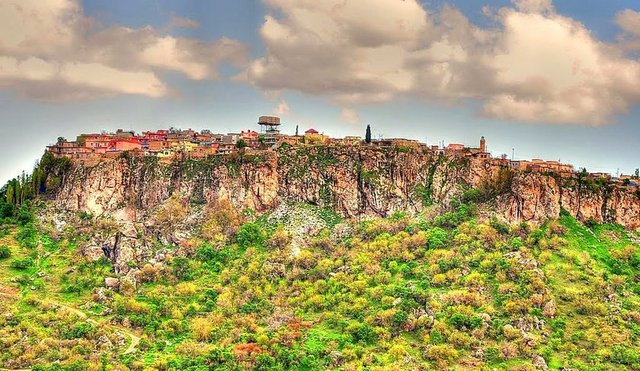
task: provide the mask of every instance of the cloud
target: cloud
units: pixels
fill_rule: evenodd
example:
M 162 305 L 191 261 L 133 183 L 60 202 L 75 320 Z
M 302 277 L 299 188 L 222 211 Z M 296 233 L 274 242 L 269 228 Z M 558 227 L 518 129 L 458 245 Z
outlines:
M 283 98 L 275 108 L 274 107 L 273 113 L 276 115 L 282 116 L 287 115 L 291 112 L 290 108 L 287 102 L 286 102 Z
M 175 16 L 174 16 L 170 22 L 170 26 L 178 28 L 185 28 L 196 29 L 200 27 L 200 23 L 197 21 L 192 19 Z
M 345 122 L 351 124 L 357 124 L 361 122 L 360 118 L 358 114 L 355 110 L 346 108 L 343 108 L 340 115 L 340 119 Z
M 619 41 L 624 50 L 636 51 L 640 51 L 640 13 L 630 9 L 626 9 L 616 15 L 616 22 L 623 31 L 625 32 L 619 36 Z
M 465 15 L 451 6 L 445 6 L 437 12 L 430 12 L 415 0 L 396 1 L 378 0 L 329 0 L 320 2 L 308 0 L 264 0 L 275 13 L 266 16 L 260 34 L 266 46 L 267 54 L 250 62 L 243 79 L 266 91 L 294 90 L 302 93 L 327 97 L 344 108 L 408 97 L 436 101 L 478 100 L 482 103 L 481 113 L 491 117 L 513 121 L 598 125 L 610 123 L 616 115 L 640 100 L 640 62 L 627 56 L 620 46 L 598 41 L 583 24 L 557 13 L 551 0 L 513 0 L 514 6 L 485 11 L 499 26 L 492 28 L 480 28 L 471 23 Z M 630 36 L 637 31 L 636 11 L 624 11 L 616 20 Z
M 237 41 L 225 38 L 212 42 L 166 35 L 151 27 L 136 29 L 119 26 L 100 28 L 93 19 L 84 15 L 78 0 L 7 0 L 0 3 L 0 87 L 14 90 L 28 98 L 51 101 L 84 99 L 121 94 L 129 94 L 157 97 L 166 96 L 170 90 L 162 79 L 162 73 L 167 71 L 180 73 L 193 80 L 218 79 L 217 66 L 222 63 L 230 63 L 236 66 L 245 64 L 248 48 Z M 173 24 L 188 27 L 197 26 L 192 21 L 174 19 Z
M 551 13 L 555 11 L 554 7 L 551 0 L 512 0 L 512 2 L 516 7 L 519 11 L 526 13 Z

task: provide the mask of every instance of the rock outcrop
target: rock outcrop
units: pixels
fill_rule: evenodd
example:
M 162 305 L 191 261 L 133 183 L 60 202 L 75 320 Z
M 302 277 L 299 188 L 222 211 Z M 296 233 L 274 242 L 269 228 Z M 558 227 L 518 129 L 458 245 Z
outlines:
M 283 147 L 275 151 L 266 151 L 202 160 L 186 160 L 162 163 L 152 158 L 124 158 L 104 161 L 94 166 L 75 165 L 64 177 L 62 186 L 55 194 L 56 207 L 70 211 L 112 216 L 119 221 L 134 223 L 144 221 L 149 211 L 162 204 L 174 194 L 181 194 L 192 203 L 204 204 L 227 198 L 238 209 L 250 209 L 260 212 L 271 210 L 286 201 L 303 202 L 333 209 L 344 217 L 355 218 L 374 216 L 387 216 L 397 211 L 415 214 L 430 205 L 445 207 L 461 196 L 466 188 L 491 188 L 494 181 L 509 182 L 496 187 L 499 191 L 492 200 L 491 213 L 510 224 L 525 221 L 537 223 L 559 216 L 562 208 L 583 221 L 591 218 L 599 222 L 614 222 L 633 229 L 640 229 L 640 197 L 626 188 L 581 178 L 570 178 L 527 172 L 511 172 L 506 180 L 498 178 L 501 168 L 498 162 L 436 155 L 426 149 L 355 147 Z

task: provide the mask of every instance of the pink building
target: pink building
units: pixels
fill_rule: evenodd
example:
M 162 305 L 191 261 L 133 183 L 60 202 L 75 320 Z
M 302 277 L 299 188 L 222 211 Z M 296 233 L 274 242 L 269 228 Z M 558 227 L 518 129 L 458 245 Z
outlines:
M 465 145 L 464 144 L 450 143 L 446 148 L 446 150 L 451 151 L 460 151 L 465 149 Z
M 109 148 L 110 144 L 113 139 L 112 135 L 102 134 L 90 134 L 88 135 L 83 135 L 82 137 L 84 140 L 84 147 L 89 148 L 94 151 L 92 152 L 99 153 L 105 153 Z
M 137 138 L 119 138 L 111 141 L 109 148 L 110 151 L 127 151 L 142 150 L 142 142 Z

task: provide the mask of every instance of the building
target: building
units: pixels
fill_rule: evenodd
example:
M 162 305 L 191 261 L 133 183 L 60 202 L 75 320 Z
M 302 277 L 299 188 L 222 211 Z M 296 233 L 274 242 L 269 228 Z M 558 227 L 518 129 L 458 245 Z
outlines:
M 154 132 L 148 131 L 146 131 L 142 133 L 142 139 L 148 141 L 163 141 L 167 140 L 167 139 L 169 132 L 168 130 L 159 130 Z
M 89 148 L 96 153 L 106 153 L 110 146 L 110 144 L 113 139 L 113 135 L 107 134 L 87 134 L 79 136 L 77 142 L 80 143 L 84 143 L 84 147 Z
M 111 151 L 121 152 L 122 151 L 129 151 L 142 150 L 142 142 L 137 138 L 128 138 L 122 137 L 114 139 L 110 142 L 108 150 Z
M 327 136 L 318 132 L 318 131 L 312 128 L 305 131 L 304 138 L 304 142 L 307 144 L 316 145 L 323 144 L 327 144 L 330 142 L 330 138 Z
M 112 135 L 116 138 L 125 138 L 125 139 L 129 138 L 133 138 L 136 136 L 134 131 L 126 131 L 122 129 L 118 129 L 115 134 Z
M 261 133 L 264 134 L 264 142 L 266 146 L 271 147 L 276 145 L 278 140 L 277 138 L 280 133 L 279 128 L 281 124 L 280 118 L 275 116 L 259 116 L 258 123 L 261 127 Z
M 260 136 L 258 132 L 249 129 L 246 131 L 241 131 L 240 136 L 241 139 L 244 140 L 247 145 L 251 148 L 255 148 L 259 147 L 259 138 Z
M 464 144 L 454 143 L 450 143 L 446 148 L 445 150 L 448 151 L 462 151 L 465 149 L 465 145 Z
M 346 146 L 357 146 L 361 145 L 363 141 L 361 136 L 346 136 L 342 139 L 341 143 Z
M 80 158 L 92 153 L 93 152 L 91 149 L 81 145 L 75 141 L 71 142 L 67 141 L 60 141 L 54 145 L 48 146 L 46 150 L 51 153 L 57 158 L 67 157 L 72 158 Z

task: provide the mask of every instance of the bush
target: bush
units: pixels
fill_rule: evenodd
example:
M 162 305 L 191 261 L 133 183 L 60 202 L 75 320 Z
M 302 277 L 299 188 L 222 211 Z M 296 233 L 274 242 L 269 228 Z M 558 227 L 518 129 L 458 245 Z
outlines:
M 0 259 L 5 259 L 11 256 L 11 251 L 9 247 L 7 246 L 0 246 Z
M 455 327 L 459 330 L 465 329 L 470 330 L 474 329 L 478 327 L 482 324 L 482 320 L 478 317 L 474 316 L 475 317 L 469 317 L 459 313 L 455 313 L 449 318 L 448 323 Z
M 377 335 L 374 329 L 371 325 L 367 324 L 359 324 L 353 325 L 348 327 L 347 331 L 349 331 L 355 343 L 361 343 L 370 344 L 374 343 L 377 339 Z
M 204 262 L 214 261 L 218 256 L 216 249 L 209 245 L 203 245 L 202 247 L 198 249 L 195 256 L 197 260 Z
M 25 247 L 30 249 L 37 248 L 39 240 L 38 232 L 32 224 L 30 224 L 21 228 L 21 229 L 16 235 L 16 239 L 20 245 L 20 246 Z
M 83 322 L 69 329 L 64 330 L 62 334 L 62 338 L 69 340 L 71 339 L 88 338 L 96 332 L 95 326 L 87 322 Z
M 20 270 L 25 270 L 32 267 L 34 263 L 32 259 L 28 257 L 25 257 L 25 258 L 12 260 L 10 266 L 15 269 Z
M 183 280 L 188 280 L 192 278 L 193 274 L 191 266 L 189 259 L 181 257 L 175 257 L 173 260 L 173 273 L 176 278 Z
M 34 217 L 29 208 L 26 204 L 25 204 L 20 207 L 20 208 L 17 215 L 17 220 L 20 225 L 26 225 L 34 220 Z
M 240 228 L 236 236 L 236 240 L 239 245 L 243 247 L 247 247 L 251 246 L 262 245 L 265 239 L 265 233 L 258 224 L 252 223 L 244 223 Z

